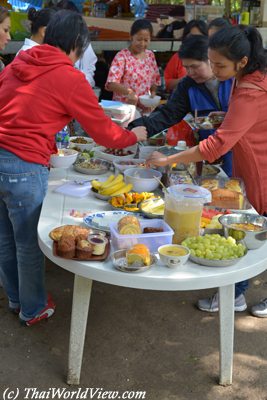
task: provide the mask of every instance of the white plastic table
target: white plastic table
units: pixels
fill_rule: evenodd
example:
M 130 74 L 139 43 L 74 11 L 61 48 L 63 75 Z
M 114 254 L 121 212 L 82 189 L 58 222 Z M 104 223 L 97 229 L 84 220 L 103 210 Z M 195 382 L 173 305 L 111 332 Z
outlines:
M 67 384 L 79 384 L 83 353 L 84 343 L 92 284 L 93 280 L 125 287 L 140 289 L 171 291 L 197 290 L 211 288 L 219 288 L 220 309 L 219 313 L 220 323 L 220 377 L 219 381 L 221 385 L 230 385 L 232 381 L 234 324 L 234 286 L 236 282 L 254 277 L 266 269 L 267 261 L 267 244 L 256 250 L 251 250 L 243 259 L 233 266 L 219 268 L 202 266 L 189 262 L 183 266 L 176 269 L 170 269 L 161 265 L 154 266 L 148 271 L 138 274 L 128 274 L 115 270 L 109 258 L 106 262 L 87 262 L 68 260 L 53 255 L 52 248 L 52 241 L 48 235 L 53 228 L 64 224 L 79 224 L 81 220 L 75 220 L 69 214 L 72 209 L 83 211 L 96 211 L 109 210 L 109 205 L 105 202 L 95 199 L 91 194 L 84 198 L 76 198 L 62 195 L 54 192 L 55 187 L 72 178 L 88 179 L 88 176 L 80 174 L 72 170 L 55 169 L 50 172 L 49 188 L 43 206 L 38 228 L 39 244 L 42 251 L 52 262 L 74 274 L 74 285 L 70 334 Z

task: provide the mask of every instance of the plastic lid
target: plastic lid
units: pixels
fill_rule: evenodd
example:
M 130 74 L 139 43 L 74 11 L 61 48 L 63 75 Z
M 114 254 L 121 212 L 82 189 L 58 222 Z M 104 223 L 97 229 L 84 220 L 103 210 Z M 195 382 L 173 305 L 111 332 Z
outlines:
M 203 187 L 191 184 L 177 184 L 179 185 L 170 186 L 167 190 L 167 192 L 171 195 L 176 198 L 183 198 L 198 199 L 202 199 L 204 203 L 208 203 L 211 202 L 212 197 L 210 191 Z
M 186 143 L 187 142 L 183 140 L 179 140 L 177 143 L 177 147 L 176 145 L 175 149 L 181 151 L 188 149 L 188 147 Z

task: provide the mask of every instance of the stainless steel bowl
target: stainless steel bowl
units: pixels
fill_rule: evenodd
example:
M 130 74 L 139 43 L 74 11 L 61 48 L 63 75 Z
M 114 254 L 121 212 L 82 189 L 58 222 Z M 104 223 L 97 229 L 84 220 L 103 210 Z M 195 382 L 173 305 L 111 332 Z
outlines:
M 249 249 L 256 249 L 262 246 L 266 242 L 267 238 L 267 218 L 260 216 L 256 214 L 238 213 L 232 213 L 234 214 L 229 214 L 219 217 L 219 221 L 223 227 L 225 237 L 231 236 L 239 242 L 245 245 Z M 238 224 L 250 223 L 259 227 L 261 230 L 254 231 L 235 227 L 231 224 Z

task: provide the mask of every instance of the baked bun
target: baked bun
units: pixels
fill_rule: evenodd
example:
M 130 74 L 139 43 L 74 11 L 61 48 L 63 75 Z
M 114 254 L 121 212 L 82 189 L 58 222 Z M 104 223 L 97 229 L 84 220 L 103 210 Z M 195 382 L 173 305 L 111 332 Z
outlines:
M 211 191 L 212 195 L 212 201 L 210 205 L 218 207 L 234 209 L 241 209 L 243 208 L 244 198 L 242 194 L 242 193 L 227 189 L 219 188 Z
M 58 242 L 57 247 L 57 255 L 61 257 L 70 259 L 75 257 L 75 237 L 72 235 L 62 235 Z
M 118 225 L 118 230 L 119 234 L 125 235 L 132 234 L 134 235 L 142 233 L 140 223 L 138 219 L 134 216 L 127 215 L 119 220 Z
M 151 264 L 151 261 L 150 252 L 147 246 L 143 244 L 137 244 L 132 247 L 132 248 L 128 250 L 126 254 L 126 258 L 128 265 L 132 265 L 132 264 L 136 263 L 147 266 Z
M 78 241 L 77 239 L 76 250 L 76 257 L 81 260 L 87 260 L 91 257 L 93 249 L 93 247 L 88 241 L 88 240 L 83 239 L 79 239 Z

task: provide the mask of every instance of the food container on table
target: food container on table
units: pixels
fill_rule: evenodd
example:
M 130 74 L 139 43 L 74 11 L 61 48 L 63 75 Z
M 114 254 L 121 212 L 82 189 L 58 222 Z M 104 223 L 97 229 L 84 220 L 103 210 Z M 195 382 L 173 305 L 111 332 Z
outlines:
M 91 150 L 95 145 L 95 143 L 93 139 L 88 137 L 82 136 L 71 136 L 69 140 L 69 147 L 72 148 L 76 149 L 82 152 L 82 151 L 87 150 Z
M 145 159 L 128 159 L 126 160 L 119 160 L 113 161 L 113 164 L 115 168 L 115 172 L 118 173 L 124 173 L 124 172 L 126 169 L 139 167 L 145 164 Z
M 168 267 L 171 268 L 176 268 L 176 267 L 184 265 L 187 261 L 189 257 L 190 253 L 190 251 L 187 247 L 175 244 L 170 244 L 172 245 L 168 245 L 160 246 L 158 249 L 159 256 L 162 263 Z
M 139 148 L 139 156 L 141 159 L 145 159 L 145 160 L 149 158 L 151 154 L 155 151 L 159 151 L 160 147 L 161 146 L 150 146 L 140 145 Z
M 159 247 L 163 245 L 172 243 L 173 231 L 167 223 L 161 219 L 151 219 L 149 220 L 140 220 L 140 225 L 142 230 L 147 227 L 156 228 L 161 228 L 164 230 L 161 232 L 149 233 L 134 235 L 123 235 L 119 234 L 117 226 L 119 224 L 116 222 L 110 223 L 111 240 L 112 246 L 114 250 L 129 249 L 136 244 L 143 244 L 147 246 L 150 250 L 150 252 L 155 253 Z
M 219 221 L 223 227 L 225 237 L 231 236 L 238 242 L 242 243 L 244 245 L 249 249 L 256 249 L 260 247 L 266 243 L 267 239 L 267 218 L 264 217 L 257 214 L 233 213 L 234 214 L 229 214 L 219 217 Z M 255 230 L 251 229 L 248 224 L 251 224 Z M 238 225 L 240 224 L 244 224 L 244 226 Z
M 64 148 L 57 151 L 59 152 L 51 155 L 50 160 L 50 165 L 55 168 L 68 168 L 75 162 L 78 155 L 78 151 L 71 149 Z
M 178 184 L 170 187 L 164 190 L 165 196 L 165 200 L 164 219 L 174 231 L 173 243 L 179 244 L 188 237 L 193 236 L 198 236 L 200 232 L 200 222 L 203 208 L 203 204 L 211 202 L 211 193 L 206 189 L 196 185 L 186 184 Z
M 132 190 L 140 193 L 145 192 L 152 192 L 158 188 L 162 176 L 161 172 L 153 169 L 145 168 L 129 168 L 124 171 L 124 177 L 126 184 L 133 184 Z
M 117 155 L 111 154 L 106 152 L 107 148 L 103 146 L 99 146 L 95 147 L 93 151 L 94 153 L 94 157 L 95 157 L 113 162 L 114 161 L 125 160 L 134 158 L 136 154 L 138 147 L 137 143 L 135 145 L 122 149 L 124 155 Z

